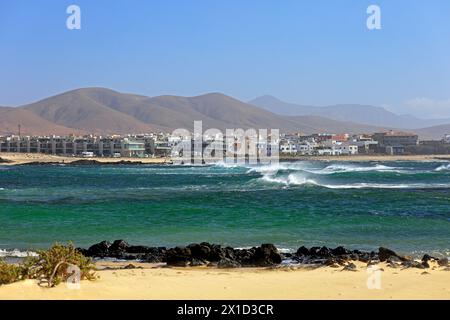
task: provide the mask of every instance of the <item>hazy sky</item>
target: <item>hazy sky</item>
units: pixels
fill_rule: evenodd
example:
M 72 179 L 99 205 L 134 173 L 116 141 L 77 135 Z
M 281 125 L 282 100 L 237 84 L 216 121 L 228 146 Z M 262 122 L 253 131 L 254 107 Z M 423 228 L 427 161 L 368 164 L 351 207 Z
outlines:
M 0 0 L 0 105 L 18 105 L 78 87 L 101 86 L 121 91 L 152 95 L 168 94 L 195 95 L 207 92 L 222 92 L 246 101 L 267 93 L 287 101 L 304 104 L 324 105 L 339 103 L 354 103 L 382 105 L 400 113 L 410 113 L 424 117 L 450 117 L 450 0 L 397 0 L 393 1 L 337 0 L 320 1 L 282 0 L 159 0 L 134 1 L 116 0 L 27 1 L 17 0 Z M 67 30 L 66 25 L 66 7 L 76 3 L 81 9 L 81 30 Z M 381 7 L 381 30 L 368 30 L 366 26 L 367 8 L 372 3 Z

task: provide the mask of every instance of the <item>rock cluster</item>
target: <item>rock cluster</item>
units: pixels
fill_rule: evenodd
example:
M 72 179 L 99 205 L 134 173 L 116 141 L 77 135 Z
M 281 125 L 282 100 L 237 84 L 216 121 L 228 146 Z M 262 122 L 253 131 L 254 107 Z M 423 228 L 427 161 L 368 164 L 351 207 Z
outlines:
M 117 240 L 112 243 L 105 241 L 95 244 L 87 249 L 77 249 L 86 256 L 98 258 L 115 258 L 125 260 L 138 260 L 151 263 L 165 263 L 169 266 L 213 266 L 221 268 L 254 267 L 266 267 L 279 265 L 284 261 L 291 264 L 314 265 L 336 267 L 344 267 L 344 270 L 355 271 L 356 267 L 351 261 L 364 262 L 368 265 L 386 261 L 388 266 L 395 268 L 399 267 L 406 268 L 414 267 L 424 269 L 429 267 L 429 261 L 436 261 L 438 265 L 444 267 L 448 266 L 448 259 L 444 258 L 439 259 L 426 254 L 420 262 L 409 257 L 403 256 L 387 248 L 380 247 L 378 252 L 372 251 L 349 250 L 341 246 L 335 248 L 321 247 L 315 247 L 307 248 L 302 246 L 294 253 L 280 253 L 273 244 L 265 244 L 247 249 L 237 249 L 205 242 L 191 244 L 185 247 L 176 247 L 172 248 L 140 246 L 133 246 L 122 240 Z
M 154 263 L 165 262 L 166 251 L 166 247 L 131 246 L 125 240 L 115 240 L 112 244 L 108 241 L 103 241 L 93 245 L 87 249 L 77 249 L 87 257 L 104 258 L 113 258 L 125 260 L 140 260 Z
M 117 240 L 112 243 L 105 241 L 95 244 L 87 249 L 77 249 L 86 256 L 98 258 L 114 258 L 128 260 L 140 260 L 153 263 L 160 262 L 166 262 L 168 266 L 198 266 L 202 265 L 215 266 L 225 268 L 249 266 L 261 267 L 277 265 L 282 262 L 282 257 L 275 246 L 271 244 L 263 244 L 259 247 L 255 247 L 248 249 L 236 249 L 203 242 L 199 244 L 191 244 L 185 247 L 178 247 L 167 249 L 163 247 L 131 246 L 125 240 Z

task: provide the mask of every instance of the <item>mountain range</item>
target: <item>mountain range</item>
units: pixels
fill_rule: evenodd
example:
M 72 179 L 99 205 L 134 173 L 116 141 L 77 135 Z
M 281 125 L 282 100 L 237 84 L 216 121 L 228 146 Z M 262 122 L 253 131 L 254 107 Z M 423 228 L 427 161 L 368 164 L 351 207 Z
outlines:
M 415 129 L 440 125 L 446 124 L 450 124 L 450 119 L 420 119 L 411 115 L 398 115 L 385 109 L 386 108 L 376 106 L 355 104 L 342 104 L 327 106 L 311 106 L 288 103 L 269 95 L 265 95 L 248 102 L 248 103 L 278 114 L 291 116 L 308 115 L 315 115 L 342 121 L 351 121 L 376 126 L 387 126 L 395 128 L 411 129 Z
M 410 128 L 401 125 L 408 122 L 406 116 L 398 116 L 380 107 L 349 105 L 325 107 L 308 107 L 289 104 L 269 96 L 260 97 L 247 103 L 220 93 L 210 93 L 193 97 L 169 96 L 169 95 L 153 97 L 118 92 L 104 88 L 84 88 L 70 91 L 19 107 L 0 107 L 0 134 L 10 134 L 17 133 L 19 123 L 23 134 L 80 134 L 84 133 L 109 134 L 143 133 L 153 131 L 163 131 L 170 132 L 178 127 L 192 130 L 194 121 L 203 120 L 203 129 L 216 128 L 221 130 L 239 128 L 277 128 L 284 132 L 302 132 L 306 134 L 321 132 L 339 133 L 343 132 L 352 133 L 374 132 L 396 128 Z M 424 119 L 423 125 L 426 129 L 414 130 L 425 138 L 441 138 L 446 133 L 450 132 L 450 126 L 439 123 L 427 123 Z M 422 120 L 417 118 L 418 123 Z

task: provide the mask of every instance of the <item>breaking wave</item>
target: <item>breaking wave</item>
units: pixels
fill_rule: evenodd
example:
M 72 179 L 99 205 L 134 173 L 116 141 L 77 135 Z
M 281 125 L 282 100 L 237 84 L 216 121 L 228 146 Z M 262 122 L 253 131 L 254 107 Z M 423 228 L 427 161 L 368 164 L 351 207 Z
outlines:
M 16 249 L 10 250 L 0 249 L 0 258 L 6 257 L 23 258 L 30 256 L 36 256 L 38 255 L 34 252 L 30 251 L 23 251 Z
M 286 177 L 276 177 L 272 175 L 265 175 L 260 179 L 263 181 L 271 183 L 275 183 L 282 184 L 286 186 L 295 185 L 302 185 L 306 184 L 315 185 L 319 185 L 315 180 L 306 178 L 307 177 L 300 177 L 296 175 L 292 174 L 291 174 Z
M 372 171 L 381 172 L 399 172 L 399 173 L 404 171 L 399 168 L 395 167 L 391 167 L 379 164 L 377 164 L 374 166 L 362 166 L 342 164 L 332 164 L 319 171 L 313 173 L 324 174 L 330 174 L 344 172 L 368 172 Z
M 338 164 L 332 164 L 325 167 L 317 167 L 317 164 L 314 165 L 310 163 L 304 162 L 305 163 L 274 164 L 265 166 L 261 166 L 249 167 L 247 173 L 275 173 L 281 171 L 302 171 L 307 173 L 328 175 L 332 174 L 341 173 L 364 172 L 383 172 L 406 173 L 410 172 L 412 170 L 407 170 L 403 168 L 397 167 L 392 167 L 380 164 L 370 165 Z
M 213 165 L 220 168 L 237 168 L 242 166 L 239 164 L 233 163 L 229 163 L 222 161 L 218 162 Z
M 444 171 L 450 171 L 450 164 L 444 164 L 446 165 L 442 165 L 435 169 L 435 171 L 439 171 L 437 172 Z
M 445 189 L 450 188 L 450 183 L 362 183 L 362 182 L 342 184 L 337 183 L 335 184 L 322 182 L 312 179 L 293 174 L 286 176 L 265 175 L 260 178 L 261 181 L 280 184 L 284 186 L 294 186 L 309 185 L 332 189 Z
M 450 184 L 429 184 L 425 183 L 407 184 L 390 184 L 368 183 L 357 183 L 353 184 L 346 184 L 338 185 L 324 184 L 321 186 L 331 189 L 445 189 L 450 188 Z

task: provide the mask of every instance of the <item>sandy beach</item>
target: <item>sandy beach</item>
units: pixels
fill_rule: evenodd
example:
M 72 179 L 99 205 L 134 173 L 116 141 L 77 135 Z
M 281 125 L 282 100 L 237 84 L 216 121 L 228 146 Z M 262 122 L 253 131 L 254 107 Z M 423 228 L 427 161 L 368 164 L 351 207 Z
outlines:
M 79 289 L 69 289 L 64 283 L 54 288 L 39 287 L 35 280 L 28 280 L 0 287 L 0 299 L 450 299 L 450 272 L 434 265 L 425 271 L 420 269 L 411 268 L 402 270 L 390 268 L 384 264 L 379 264 L 380 272 L 368 272 L 365 264 L 357 263 L 357 271 L 343 271 L 339 268 L 325 267 L 314 269 L 283 267 L 271 269 L 253 268 L 227 269 L 216 269 L 203 267 L 189 268 L 164 268 L 155 265 L 132 263 L 144 269 L 123 269 L 98 271 L 99 279 L 93 282 L 82 281 Z M 109 263 L 97 264 L 98 268 L 109 267 L 113 269 L 123 267 L 124 263 Z M 373 276 L 379 274 L 379 283 Z M 372 284 L 372 289 L 368 289 L 368 282 Z
M 29 153 L 0 153 L 0 164 L 5 165 L 18 165 L 36 162 L 43 163 L 63 163 L 67 164 L 81 160 L 93 160 L 99 163 L 112 163 L 129 162 L 147 164 L 169 164 L 173 161 L 169 158 L 128 158 L 124 157 L 118 158 L 107 158 L 97 157 L 91 158 L 69 157 L 45 154 Z M 440 160 L 445 161 L 450 161 L 450 155 L 354 155 L 350 156 L 310 156 L 280 157 L 280 161 L 359 161 L 357 162 L 366 161 L 436 161 Z
M 450 161 L 450 155 L 445 155 L 354 155 L 348 156 L 344 155 L 338 156 L 308 156 L 300 157 L 302 156 L 292 157 L 280 157 L 280 161 L 296 161 L 300 160 L 311 161 L 353 161 L 357 162 L 372 161 Z
M 83 160 L 94 160 L 100 163 L 108 163 L 131 162 L 147 164 L 162 164 L 171 163 L 170 158 L 126 158 L 128 157 L 112 158 L 98 157 L 92 158 L 70 157 L 51 155 L 47 154 L 29 153 L 0 153 L 0 163 L 3 165 L 18 165 L 36 162 L 43 163 L 54 163 L 69 164 L 76 161 Z M 2 158 L 5 162 L 1 163 Z

